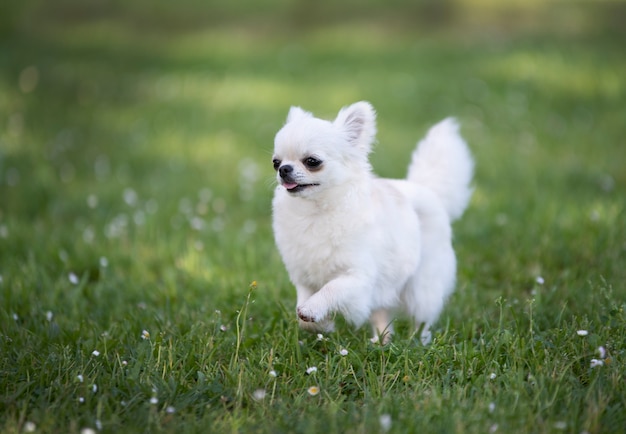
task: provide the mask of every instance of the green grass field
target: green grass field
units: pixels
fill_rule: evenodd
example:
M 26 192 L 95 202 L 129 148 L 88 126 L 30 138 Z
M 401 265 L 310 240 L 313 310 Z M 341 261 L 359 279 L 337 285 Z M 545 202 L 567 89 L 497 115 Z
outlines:
M 73 1 L 32 1 L 6 4 L 0 18 L 0 432 L 87 433 L 91 432 L 428 433 L 623 433 L 626 429 L 626 59 L 625 2 L 514 2 L 506 9 L 481 0 L 429 2 L 411 6 L 401 2 L 257 2 Z M 367 328 L 356 330 L 341 322 L 336 333 L 319 337 L 298 330 L 294 293 L 273 242 L 270 223 L 274 174 L 271 163 L 273 137 L 293 104 L 331 118 L 341 106 L 368 99 L 378 111 L 379 142 L 371 161 L 379 175 L 403 178 L 413 146 L 430 125 L 449 115 L 457 116 L 476 159 L 475 193 L 466 215 L 454 225 L 459 266 L 457 290 L 436 327 L 434 343 L 423 348 L 412 335 L 408 320 L 398 319 L 395 341 L 385 346 L 371 345 Z

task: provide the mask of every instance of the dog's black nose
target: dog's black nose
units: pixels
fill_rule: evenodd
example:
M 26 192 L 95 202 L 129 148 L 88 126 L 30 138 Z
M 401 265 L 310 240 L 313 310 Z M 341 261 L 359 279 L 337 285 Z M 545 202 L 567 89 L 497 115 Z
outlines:
M 279 173 L 281 177 L 281 178 L 285 178 L 285 177 L 290 175 L 293 171 L 293 166 L 289 165 L 284 165 L 279 168 Z

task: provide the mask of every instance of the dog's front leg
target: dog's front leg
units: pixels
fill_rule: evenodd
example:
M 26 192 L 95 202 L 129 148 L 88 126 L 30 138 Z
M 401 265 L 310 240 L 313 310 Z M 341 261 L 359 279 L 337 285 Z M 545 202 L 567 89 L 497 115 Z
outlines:
M 341 312 L 345 316 L 347 320 L 357 325 L 361 325 L 369 316 L 371 308 L 369 304 L 371 297 L 369 293 L 371 286 L 366 279 L 350 275 L 344 275 L 332 280 L 326 284 L 318 291 L 302 302 L 298 300 L 297 314 L 302 321 L 315 323 L 323 321 L 330 314 L 337 311 Z
M 334 322 L 332 319 L 326 318 L 318 322 L 304 321 L 298 313 L 299 318 L 298 320 L 300 328 L 313 333 L 328 332 L 334 331 Z M 297 306 L 300 306 L 314 294 L 314 291 L 306 287 L 300 285 L 296 285 L 297 297 Z

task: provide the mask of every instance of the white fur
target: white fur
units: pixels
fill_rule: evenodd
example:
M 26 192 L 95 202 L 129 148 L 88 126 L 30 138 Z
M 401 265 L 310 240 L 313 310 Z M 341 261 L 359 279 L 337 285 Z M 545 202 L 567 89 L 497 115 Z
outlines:
M 430 342 L 430 327 L 437 319 L 455 283 L 456 260 L 451 241 L 451 220 L 460 216 L 469 202 L 473 162 L 467 146 L 458 133 L 458 126 L 453 120 L 447 119 L 433 127 L 414 152 L 407 180 L 380 179 L 373 175 L 367 158 L 376 135 L 375 112 L 369 103 L 359 102 L 341 109 L 334 122 L 319 119 L 299 108 L 292 106 L 285 126 L 276 134 L 274 158 L 278 183 L 273 202 L 273 227 L 277 245 L 297 293 L 297 313 L 301 327 L 311 330 L 333 330 L 333 313 L 338 312 L 358 327 L 369 319 L 373 327 L 375 341 L 380 337 L 387 341 L 392 332 L 392 316 L 398 310 L 413 316 L 417 328 L 422 327 L 421 340 L 425 343 Z M 319 166 L 311 167 L 309 157 L 322 162 Z

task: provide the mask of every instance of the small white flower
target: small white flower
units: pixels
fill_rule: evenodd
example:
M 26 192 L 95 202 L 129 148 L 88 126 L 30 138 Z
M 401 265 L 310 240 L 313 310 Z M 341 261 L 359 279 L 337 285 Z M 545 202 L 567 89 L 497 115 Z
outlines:
M 100 420 L 96 419 L 95 422 L 96 429 L 100 431 L 102 430 L 102 422 Z
M 344 348 L 342 348 L 339 352 L 340 355 L 342 356 L 346 356 L 348 354 L 348 350 Z
M 319 394 L 320 390 L 318 386 L 312 386 L 308 388 L 307 391 L 311 396 L 315 396 Z
M 100 354 L 101 353 L 97 350 L 94 350 L 92 353 L 92 354 L 94 357 L 98 357 Z
M 46 317 L 47 321 L 51 322 L 53 318 L 53 314 L 52 311 L 47 311 L 46 313 Z
M 78 376 L 76 377 L 79 382 L 82 383 L 84 380 L 84 378 L 82 374 L 78 374 L 80 375 L 76 375 Z
M 142 330 L 141 337 L 144 340 L 150 339 L 150 333 L 146 330 Z
M 175 413 L 176 410 L 175 407 L 171 406 L 167 406 L 169 407 L 166 407 L 166 413 L 171 414 Z
M 102 256 L 101 258 L 100 256 L 99 262 L 100 266 L 104 268 L 108 267 L 109 263 L 108 259 L 106 257 Z
M 98 204 L 98 197 L 94 194 L 90 194 L 87 198 L 87 203 L 90 209 L 91 208 L 96 208 Z
M 68 276 L 69 282 L 75 285 L 79 283 L 79 279 L 77 275 L 74 272 L 70 272 Z
M 495 424 L 491 425 L 489 429 L 489 433 L 493 434 L 494 433 L 498 430 L 498 424 Z
M 19 319 L 18 315 L 15 312 L 14 314 L 13 312 L 12 317 L 14 321 L 18 321 Z
M 81 429 L 80 434 L 96 434 L 96 431 L 94 429 L 86 427 Z
M 601 359 L 607 358 L 606 357 L 606 350 L 603 346 L 599 346 L 601 347 L 598 347 L 597 351 Z
M 131 188 L 126 188 L 123 193 L 123 197 L 125 202 L 130 206 L 135 206 L 137 202 L 138 197 L 136 192 Z
M 124 359 L 121 363 L 124 367 L 128 365 L 128 362 L 125 360 Z
M 150 404 L 154 405 L 158 404 L 158 399 L 157 397 L 153 397 L 151 398 L 150 399 Z
M 127 406 L 127 402 L 124 400 L 123 399 L 120 403 L 120 404 L 122 407 L 126 407 Z
M 586 330 L 578 330 L 577 333 L 578 336 L 586 336 L 588 335 L 588 331 Z
M 266 394 L 266 393 L 265 389 L 258 389 L 254 391 L 252 395 L 253 399 L 257 401 L 261 401 L 265 398 Z
M 565 430 L 567 427 L 567 423 L 564 421 L 558 421 L 554 423 L 554 428 L 558 430 Z
M 536 283 L 540 285 L 543 285 L 545 282 L 544 278 L 541 276 L 537 276 L 536 279 Z
M 590 363 L 590 367 L 593 368 L 604 365 L 604 361 L 603 360 L 595 359 L 591 359 Z
M 220 324 L 220 329 L 222 332 L 226 332 L 228 329 L 228 327 L 227 326 L 222 324 L 221 326 Z
M 495 410 L 496 406 L 494 402 L 490 402 L 488 407 L 489 413 L 493 413 Z
M 270 370 L 269 373 L 270 376 L 273 377 L 277 377 L 277 372 L 274 370 Z
M 34 422 L 28 421 L 24 423 L 23 430 L 25 432 L 34 432 L 36 429 L 36 425 Z
M 81 403 L 81 404 L 85 402 L 85 398 L 82 396 L 81 396 L 78 398 L 78 402 Z
M 93 393 L 97 393 L 98 389 L 98 388 L 97 384 L 93 384 L 92 387 L 92 391 Z
M 307 367 L 306 373 L 310 375 L 311 374 L 317 372 L 317 367 L 313 366 L 308 368 Z
M 490 380 L 494 380 L 496 378 L 496 374 L 492 372 L 489 376 Z
M 381 428 L 383 432 L 387 432 L 391 428 L 392 422 L 392 420 L 391 415 L 387 414 L 382 414 L 379 418 L 379 423 Z
M 324 336 L 320 333 L 317 334 L 317 339 L 318 341 L 322 341 L 324 338 Z

